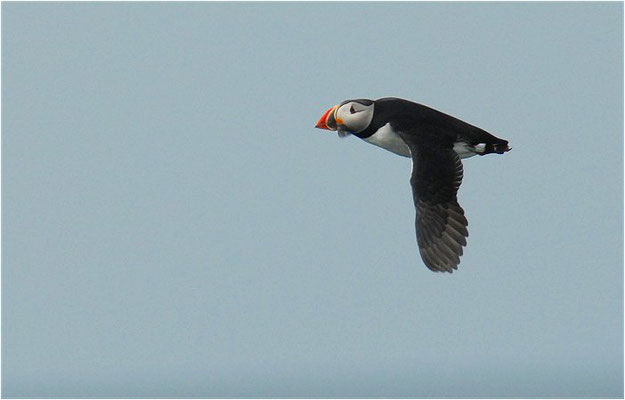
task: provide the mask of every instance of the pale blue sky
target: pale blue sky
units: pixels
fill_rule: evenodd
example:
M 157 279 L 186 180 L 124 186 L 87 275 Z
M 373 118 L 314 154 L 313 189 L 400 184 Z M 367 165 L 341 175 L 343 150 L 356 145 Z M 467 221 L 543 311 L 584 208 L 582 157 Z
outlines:
M 2 3 L 2 397 L 623 397 L 623 32 L 621 3 L 402 3 Z M 456 274 L 434 274 L 422 264 L 416 247 L 409 161 L 351 137 L 344 140 L 313 127 L 324 110 L 347 98 L 377 98 L 398 96 L 433 106 L 509 140 L 514 150 L 506 155 L 468 158 L 459 199 L 469 219 L 470 241 Z

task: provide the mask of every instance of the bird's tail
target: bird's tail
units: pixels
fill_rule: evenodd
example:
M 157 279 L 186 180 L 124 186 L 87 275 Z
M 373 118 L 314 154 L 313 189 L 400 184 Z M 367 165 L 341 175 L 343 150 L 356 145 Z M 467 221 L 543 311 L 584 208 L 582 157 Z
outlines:
M 496 141 L 498 142 L 485 143 L 482 151 L 478 152 L 478 154 L 483 155 L 489 154 L 493 153 L 502 154 L 511 150 L 512 148 L 508 145 L 508 141 L 502 140 Z

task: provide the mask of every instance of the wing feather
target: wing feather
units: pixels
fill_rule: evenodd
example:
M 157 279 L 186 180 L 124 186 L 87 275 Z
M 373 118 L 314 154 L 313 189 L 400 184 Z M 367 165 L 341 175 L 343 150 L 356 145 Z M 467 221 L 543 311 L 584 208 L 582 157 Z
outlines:
M 458 266 L 468 235 L 468 223 L 463 210 L 457 202 L 457 192 L 463 177 L 462 161 L 453 149 L 453 141 L 447 140 L 444 134 L 431 127 L 422 127 L 417 131 L 399 133 L 412 152 L 413 166 L 411 182 L 416 213 L 415 226 L 419 251 L 426 266 L 433 271 L 453 272 Z

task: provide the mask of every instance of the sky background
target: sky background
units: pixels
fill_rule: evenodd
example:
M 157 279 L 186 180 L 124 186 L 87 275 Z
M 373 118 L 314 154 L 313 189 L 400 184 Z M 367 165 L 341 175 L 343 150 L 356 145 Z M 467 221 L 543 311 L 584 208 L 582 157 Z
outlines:
M 2 3 L 2 397 L 623 397 L 623 7 L 622 3 Z M 457 273 L 433 274 L 421 262 L 415 239 L 409 160 L 365 143 L 313 128 L 322 113 L 343 99 L 397 96 L 433 106 L 510 141 L 513 152 L 465 160 L 459 200 L 469 219 L 470 240 Z

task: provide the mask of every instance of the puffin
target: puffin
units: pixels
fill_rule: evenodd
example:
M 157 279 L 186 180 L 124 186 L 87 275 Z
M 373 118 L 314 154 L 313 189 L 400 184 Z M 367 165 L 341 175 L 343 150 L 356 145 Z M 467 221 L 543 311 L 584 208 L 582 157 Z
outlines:
M 482 129 L 430 107 L 407 100 L 393 97 L 388 97 L 375 100 L 363 99 L 346 100 L 328 109 L 317 122 L 316 128 L 338 132 L 339 137 L 355 136 L 369 143 L 401 156 L 411 158 L 412 168 L 410 181 L 416 213 L 415 226 L 417 243 L 422 260 L 429 269 L 436 272 L 452 272 L 457 269 L 468 237 L 468 222 L 463 209 L 457 201 L 457 193 L 463 178 L 463 165 L 461 160 L 477 155 L 503 154 L 511 150 L 507 140 L 501 139 Z

